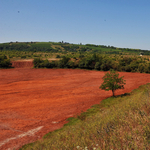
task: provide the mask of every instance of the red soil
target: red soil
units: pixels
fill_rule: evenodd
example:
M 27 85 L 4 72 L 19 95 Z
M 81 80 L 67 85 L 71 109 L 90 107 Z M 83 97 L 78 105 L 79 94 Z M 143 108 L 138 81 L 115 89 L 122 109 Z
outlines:
M 12 67 L 17 68 L 32 68 L 34 66 L 33 61 L 34 60 L 19 60 L 15 61 L 10 62 L 12 63 Z
M 0 149 L 8 149 L 19 148 L 23 145 L 41 138 L 45 134 L 61 127 L 66 123 L 66 119 L 87 110 L 91 106 L 99 103 L 104 99 L 113 95 L 110 90 L 109 92 L 100 90 L 99 87 L 103 81 L 102 82 L 102 78 L 106 72 L 82 70 L 60 69 L 1 69 L 0 72 Z M 129 92 L 143 84 L 150 82 L 150 74 L 130 73 L 120 73 L 120 76 L 123 76 L 126 81 L 125 89 L 116 91 L 117 95 Z M 43 126 L 39 131 L 31 135 L 28 131 L 36 128 Z M 28 132 L 28 135 L 20 137 L 18 135 Z

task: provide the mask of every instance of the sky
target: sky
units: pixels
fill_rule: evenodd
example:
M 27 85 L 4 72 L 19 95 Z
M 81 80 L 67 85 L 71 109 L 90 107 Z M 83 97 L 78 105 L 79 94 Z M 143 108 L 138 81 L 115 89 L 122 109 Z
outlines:
M 108 45 L 123 48 L 130 48 L 146 50 L 150 50 L 150 0 L 0 0 L 0 43 L 13 42 L 28 42 L 32 41 L 45 42 L 51 41 L 56 42 L 62 41 L 77 44 L 81 43 L 84 44 Z

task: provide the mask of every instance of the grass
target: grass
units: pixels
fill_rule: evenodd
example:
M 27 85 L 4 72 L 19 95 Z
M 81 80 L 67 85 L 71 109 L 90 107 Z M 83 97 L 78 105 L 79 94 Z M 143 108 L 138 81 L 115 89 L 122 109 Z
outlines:
M 134 150 L 145 149 L 149 149 L 150 143 L 150 101 L 149 97 L 150 89 L 150 83 L 145 85 L 141 86 L 137 89 L 132 91 L 130 94 L 126 94 L 114 97 L 111 97 L 102 101 L 100 105 L 95 105 L 90 109 L 75 118 L 69 118 L 70 122 L 62 128 L 53 132 L 51 132 L 45 135 L 42 140 L 37 141 L 37 142 L 26 145 L 21 148 L 22 150 L 26 149 L 39 150 L 75 150 L 77 149 L 82 150 L 111 150 L 130 149 Z

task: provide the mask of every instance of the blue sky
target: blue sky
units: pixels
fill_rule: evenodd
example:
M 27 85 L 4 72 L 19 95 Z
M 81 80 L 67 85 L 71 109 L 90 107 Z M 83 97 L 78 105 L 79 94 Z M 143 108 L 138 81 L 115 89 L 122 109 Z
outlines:
M 63 41 L 76 44 L 80 43 L 87 44 L 108 45 L 117 47 L 143 49 L 150 50 L 150 0 L 0 0 L 0 43 L 8 42 L 12 41 L 13 42 L 17 41 L 21 42 L 38 41 L 43 41 L 45 42 L 52 41 L 56 42 Z

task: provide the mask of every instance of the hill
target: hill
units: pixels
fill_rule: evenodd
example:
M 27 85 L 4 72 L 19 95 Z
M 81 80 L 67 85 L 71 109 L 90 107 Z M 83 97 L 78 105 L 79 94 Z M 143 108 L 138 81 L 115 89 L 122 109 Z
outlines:
M 16 42 L 4 43 L 0 44 L 0 51 L 14 51 L 37 52 L 60 52 L 58 53 L 67 52 L 75 52 L 73 53 L 80 52 L 78 53 L 86 52 L 95 53 L 112 54 L 137 54 L 141 53 L 146 55 L 150 55 L 150 51 L 146 50 L 137 49 L 123 48 L 119 48 L 112 46 L 100 45 L 88 44 L 84 45 L 80 44 L 73 44 L 65 42 L 61 41 L 63 42 Z

